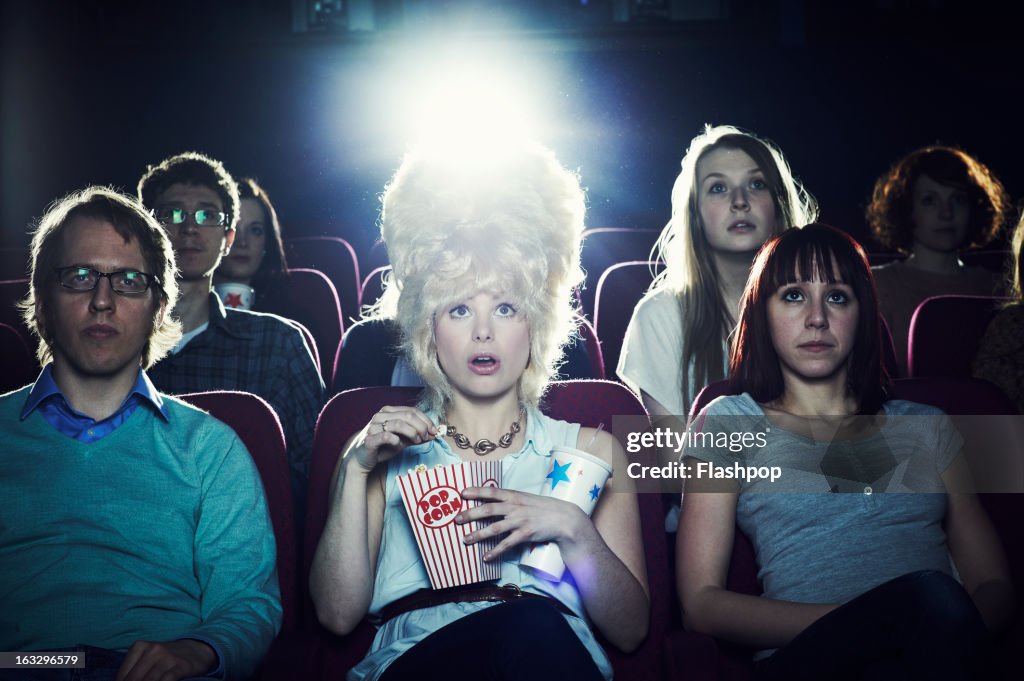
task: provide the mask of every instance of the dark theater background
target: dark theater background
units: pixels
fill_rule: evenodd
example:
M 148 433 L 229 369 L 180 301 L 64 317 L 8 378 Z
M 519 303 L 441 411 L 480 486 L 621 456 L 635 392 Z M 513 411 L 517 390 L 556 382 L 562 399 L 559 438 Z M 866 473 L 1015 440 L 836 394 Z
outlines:
M 822 203 L 823 219 L 864 238 L 863 212 L 874 178 L 906 151 L 936 141 L 963 147 L 991 166 L 1017 200 L 1024 189 L 1018 134 L 1022 60 L 1012 3 L 929 0 L 865 0 L 846 2 L 722 0 L 531 0 L 522 2 L 394 0 L 253 0 L 134 2 L 5 0 L 2 14 L 0 247 L 24 246 L 29 224 L 54 198 L 91 183 L 109 184 L 132 191 L 145 166 L 184 149 L 201 150 L 223 161 L 235 176 L 258 176 L 276 203 L 287 236 L 341 235 L 362 251 L 373 241 L 381 188 L 411 144 L 424 88 L 466 65 L 515 82 L 505 95 L 531 104 L 539 137 L 568 165 L 578 168 L 590 195 L 588 226 L 661 228 L 669 214 L 669 192 L 687 143 L 704 122 L 739 124 L 773 140 L 787 153 L 795 172 Z

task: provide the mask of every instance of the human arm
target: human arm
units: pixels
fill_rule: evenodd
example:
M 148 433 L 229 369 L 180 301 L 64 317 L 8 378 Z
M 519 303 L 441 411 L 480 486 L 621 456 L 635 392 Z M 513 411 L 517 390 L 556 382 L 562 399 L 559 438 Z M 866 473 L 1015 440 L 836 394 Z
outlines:
M 303 507 L 309 472 L 316 421 L 324 404 L 324 384 L 311 354 L 300 331 L 292 325 L 282 323 L 278 339 L 274 344 L 272 363 L 281 362 L 267 398 L 281 420 L 288 451 L 289 466 L 293 489 L 299 507 Z
M 615 493 L 617 481 L 613 477 L 606 483 L 591 519 L 577 505 L 558 499 L 510 490 L 491 488 L 469 488 L 463 492 L 465 498 L 488 502 L 461 513 L 456 522 L 492 517 L 500 519 L 468 536 L 467 541 L 474 542 L 497 535 L 509 533 L 484 559 L 495 559 L 509 549 L 527 543 L 552 541 L 557 544 L 567 568 L 572 575 L 587 613 L 596 628 L 615 646 L 625 651 L 636 649 L 647 634 L 649 615 L 649 600 L 638 510 L 635 494 Z M 618 442 L 606 432 L 601 432 L 590 451 L 610 462 Z M 592 440 L 594 433 L 593 429 L 581 429 L 577 446 Z
M 347 634 L 362 620 L 369 608 L 383 526 L 385 500 L 384 489 L 386 462 L 406 446 L 427 441 L 435 436 L 437 429 L 421 411 L 410 407 L 383 407 L 371 420 L 365 428 L 350 439 L 336 467 L 332 483 L 327 520 L 315 553 L 310 576 L 310 589 L 318 619 L 324 626 L 338 634 Z
M 276 546 L 261 482 L 251 456 L 232 431 L 222 424 L 216 423 L 207 436 L 199 436 L 194 446 L 200 486 L 195 535 L 191 550 L 198 591 L 198 625 L 180 633 L 179 640 L 141 646 L 140 658 L 154 660 L 167 652 L 188 655 L 205 663 L 206 640 L 216 644 L 225 677 L 231 679 L 249 678 L 280 628 L 282 615 L 276 567 Z M 199 672 L 212 672 L 216 664 Z
M 945 525 L 949 549 L 964 587 L 971 597 L 989 630 L 998 631 L 1008 623 L 1012 614 L 1015 598 L 1007 561 L 998 537 L 976 495 L 964 489 L 963 483 L 970 477 L 966 457 L 958 456 L 942 475 L 948 491 Z
M 810 604 L 789 602 L 732 592 L 726 588 L 726 580 L 734 539 L 738 485 L 730 480 L 725 490 L 722 482 L 694 478 L 687 480 L 676 540 L 677 571 L 676 578 L 684 626 L 688 629 L 758 648 L 777 648 L 787 643 L 808 626 L 837 606 L 833 604 Z

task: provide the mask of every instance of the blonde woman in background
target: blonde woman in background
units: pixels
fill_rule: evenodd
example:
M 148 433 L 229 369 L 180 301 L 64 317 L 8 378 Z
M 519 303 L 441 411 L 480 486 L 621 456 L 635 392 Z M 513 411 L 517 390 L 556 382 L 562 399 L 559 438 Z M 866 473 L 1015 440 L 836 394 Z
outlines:
M 726 377 L 728 364 L 727 337 L 735 326 L 739 301 L 756 251 L 766 240 L 788 228 L 813 222 L 817 216 L 817 204 L 794 177 L 781 151 L 771 143 L 730 125 L 709 126 L 691 141 L 672 191 L 672 216 L 655 245 L 656 257 L 666 265 L 635 309 L 625 335 L 617 374 L 641 398 L 651 415 L 685 415 L 695 395 L 704 385 Z

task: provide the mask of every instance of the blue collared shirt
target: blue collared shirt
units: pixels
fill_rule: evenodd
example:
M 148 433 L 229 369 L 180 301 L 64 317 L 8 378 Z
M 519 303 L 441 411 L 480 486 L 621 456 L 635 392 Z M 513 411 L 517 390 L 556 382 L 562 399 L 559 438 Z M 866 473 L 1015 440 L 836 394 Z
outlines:
M 77 411 L 70 406 L 52 375 L 52 364 L 48 364 L 41 372 L 32 389 L 20 414 L 22 421 L 38 408 L 41 416 L 60 433 L 84 443 L 95 442 L 110 434 L 126 421 L 144 400 L 148 403 L 167 421 L 168 417 L 162 398 L 145 373 L 140 369 L 135 383 L 118 409 L 108 417 L 99 421 Z

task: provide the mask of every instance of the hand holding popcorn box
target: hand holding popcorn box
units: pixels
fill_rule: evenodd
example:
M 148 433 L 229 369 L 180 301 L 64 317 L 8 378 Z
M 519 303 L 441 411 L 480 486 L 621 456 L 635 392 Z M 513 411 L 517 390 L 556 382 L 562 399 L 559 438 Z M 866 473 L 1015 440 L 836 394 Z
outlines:
M 468 487 L 501 487 L 501 461 L 472 461 L 429 469 L 423 466 L 397 478 L 405 508 L 433 589 L 439 589 L 498 579 L 501 571 L 500 561 L 483 562 L 482 555 L 497 545 L 499 537 L 493 538 L 470 545 L 463 544 L 463 537 L 491 523 L 478 521 L 457 525 L 454 521 L 457 514 L 480 503 L 462 498 L 461 491 Z
M 540 494 L 568 501 L 577 505 L 589 516 L 595 508 L 599 495 L 612 471 L 610 465 L 601 459 L 581 450 L 564 446 L 553 448 L 551 456 L 552 463 Z M 561 581 L 565 568 L 558 546 L 552 542 L 527 545 L 519 562 L 547 580 L 555 582 Z

